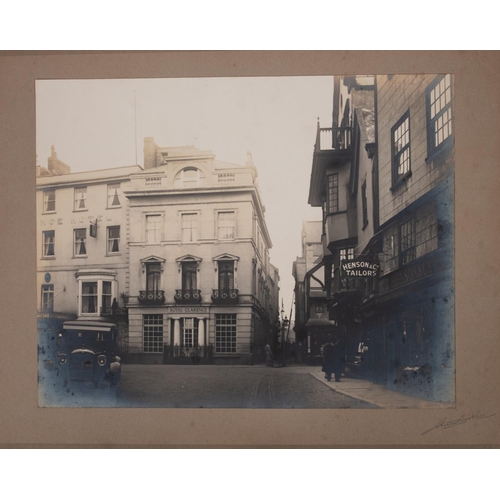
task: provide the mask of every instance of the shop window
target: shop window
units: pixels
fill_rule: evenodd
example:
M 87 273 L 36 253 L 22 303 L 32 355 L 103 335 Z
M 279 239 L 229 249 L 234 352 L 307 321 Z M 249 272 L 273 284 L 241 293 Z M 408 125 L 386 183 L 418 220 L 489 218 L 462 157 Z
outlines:
M 384 258 L 383 267 L 384 273 L 388 273 L 395 269 L 399 266 L 399 229 L 398 225 L 393 225 L 384 232 L 383 241 L 383 250 Z
M 42 235 L 43 239 L 43 252 L 42 254 L 43 258 L 53 258 L 55 255 L 55 230 L 50 230 L 48 231 L 43 231 Z
M 145 353 L 159 353 L 163 352 L 163 314 L 147 314 L 143 316 L 143 349 Z
M 48 190 L 43 192 L 43 209 L 44 213 L 48 213 L 57 211 L 56 210 L 56 197 L 55 190 Z
M 87 210 L 87 190 L 86 186 L 81 188 L 75 188 L 74 193 L 74 210 L 76 211 L 80 211 Z
M 339 200 L 338 177 L 338 173 L 333 173 L 335 174 L 328 175 L 327 178 L 328 195 L 327 196 L 327 207 L 326 205 L 327 213 L 330 214 L 335 213 L 339 211 Z
M 416 241 L 415 222 L 415 218 L 413 217 L 408 220 L 402 223 L 400 227 L 400 246 L 401 264 L 404 265 L 416 259 Z
M 42 312 L 53 312 L 54 302 L 54 284 L 45 284 L 42 285 L 41 308 Z
M 236 353 L 237 328 L 236 321 L 236 314 L 215 314 L 215 352 L 220 354 L 227 353 Z
M 219 240 L 233 240 L 235 236 L 235 214 L 232 210 L 231 212 L 219 212 L 217 217 L 218 219 L 218 226 L 217 231 Z
M 120 196 L 120 183 L 114 183 L 112 184 L 108 184 L 107 189 L 107 208 L 111 208 L 121 207 Z
M 419 258 L 428 253 L 432 252 L 438 248 L 438 227 L 437 210 L 436 201 L 423 206 L 416 211 L 415 220 L 416 218 L 416 258 Z
M 82 256 L 86 256 L 86 229 L 74 229 L 74 256 L 77 257 Z
M 186 213 L 181 215 L 182 237 L 182 243 L 192 243 L 197 242 L 198 238 L 198 214 L 194 213 Z
M 109 226 L 107 229 L 108 232 L 107 237 L 107 253 L 109 254 L 118 253 L 120 249 L 120 226 Z
M 146 242 L 150 244 L 153 243 L 160 243 L 161 239 L 161 233 L 162 219 L 161 215 L 157 214 L 152 214 L 150 215 L 146 215 Z
M 401 266 L 403 266 L 417 259 L 417 233 L 416 229 L 417 225 L 415 215 L 398 224 L 394 225 L 385 231 L 383 239 L 383 251 L 384 257 L 383 268 L 385 274 Z
M 451 75 L 448 74 L 437 78 L 428 88 L 426 93 L 427 115 L 428 143 L 428 156 L 431 157 L 448 147 L 452 143 L 453 137 L 453 112 Z
M 407 111 L 400 119 L 392 129 L 391 133 L 392 137 L 392 181 L 393 187 L 397 185 L 411 174 L 410 153 L 410 122 L 409 111 Z
M 182 262 L 182 290 L 197 290 L 197 262 Z

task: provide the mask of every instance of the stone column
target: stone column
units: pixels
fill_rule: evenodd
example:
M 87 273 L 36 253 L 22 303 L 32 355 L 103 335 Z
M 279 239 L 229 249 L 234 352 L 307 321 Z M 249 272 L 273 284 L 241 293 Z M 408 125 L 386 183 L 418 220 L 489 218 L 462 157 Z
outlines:
M 175 318 L 174 321 L 174 347 L 175 345 L 179 346 L 180 344 L 180 322 L 179 318 Z
M 198 346 L 202 347 L 203 346 L 205 345 L 205 337 L 204 318 L 198 318 Z

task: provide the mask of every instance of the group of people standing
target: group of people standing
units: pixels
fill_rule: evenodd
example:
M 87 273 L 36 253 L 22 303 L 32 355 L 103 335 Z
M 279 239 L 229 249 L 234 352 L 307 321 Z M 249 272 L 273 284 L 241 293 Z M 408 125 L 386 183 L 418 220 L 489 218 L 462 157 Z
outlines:
M 287 363 L 296 363 L 302 365 L 305 361 L 306 355 L 304 342 L 286 342 L 283 349 L 281 345 L 277 347 L 274 353 L 269 343 L 265 346 L 264 350 L 267 366 L 284 366 L 284 361 Z
M 325 378 L 330 382 L 333 374 L 335 381 L 339 382 L 344 369 L 345 357 L 345 348 L 342 339 L 329 335 L 326 342 L 322 347 L 323 357 L 322 370 L 325 374 Z M 273 367 L 277 362 L 279 366 L 283 366 L 283 355 L 287 356 L 287 352 L 283 353 L 281 349 L 278 349 L 275 356 L 272 351 L 269 342 L 264 349 L 267 367 Z M 296 357 L 299 364 L 302 364 L 303 359 L 302 345 L 299 343 L 293 353 L 293 357 Z

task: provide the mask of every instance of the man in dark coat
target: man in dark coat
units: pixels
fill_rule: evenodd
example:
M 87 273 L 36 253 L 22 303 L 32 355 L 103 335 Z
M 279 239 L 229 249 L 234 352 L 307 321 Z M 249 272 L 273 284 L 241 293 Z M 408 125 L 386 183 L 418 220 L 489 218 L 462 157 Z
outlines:
M 323 347 L 323 370 L 325 373 L 325 378 L 329 381 L 331 381 L 332 372 L 335 374 L 335 381 L 339 382 L 343 368 L 344 358 L 343 346 L 339 340 L 330 340 Z
M 325 377 L 327 381 L 331 381 L 332 374 L 335 370 L 335 365 L 334 361 L 335 355 L 335 345 L 330 341 L 323 345 L 323 364 L 322 369 L 325 373 Z

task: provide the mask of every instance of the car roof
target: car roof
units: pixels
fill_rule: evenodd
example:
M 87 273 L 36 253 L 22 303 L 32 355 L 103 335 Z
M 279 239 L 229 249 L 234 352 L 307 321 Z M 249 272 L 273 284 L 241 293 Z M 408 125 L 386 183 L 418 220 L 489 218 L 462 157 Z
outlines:
M 116 325 L 113 323 L 102 322 L 96 321 L 80 321 L 68 321 L 63 323 L 63 329 L 68 330 L 79 330 L 102 331 L 109 331 L 113 328 L 116 328 Z

